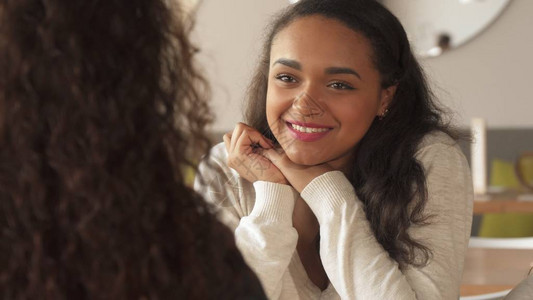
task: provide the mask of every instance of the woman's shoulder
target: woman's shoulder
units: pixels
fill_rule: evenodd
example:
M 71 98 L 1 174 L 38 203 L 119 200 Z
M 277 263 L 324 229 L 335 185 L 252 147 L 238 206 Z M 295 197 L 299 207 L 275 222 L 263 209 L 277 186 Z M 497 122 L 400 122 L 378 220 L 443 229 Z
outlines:
M 255 192 L 252 184 L 239 176 L 238 172 L 228 166 L 227 161 L 228 154 L 224 143 L 220 143 L 212 147 L 207 157 L 203 159 L 199 166 L 194 185 L 194 189 L 204 197 L 209 202 L 213 203 L 218 210 L 225 211 L 225 214 L 221 216 L 221 220 L 231 228 L 235 228 L 238 224 L 238 219 L 249 214 L 255 202 Z M 231 220 L 224 219 L 229 216 Z
M 227 163 L 228 154 L 224 143 L 222 142 L 212 147 L 209 152 L 202 160 L 199 165 L 198 172 L 203 176 L 219 178 L 222 175 L 229 178 L 235 178 L 239 177 L 237 172 L 229 167 Z
M 459 161 L 466 161 L 466 158 L 457 141 L 445 132 L 436 130 L 425 135 L 419 144 L 416 154 L 417 159 L 423 163 L 428 161 L 432 161 L 437 158 L 440 160 Z
M 433 146 L 440 145 L 447 147 L 459 147 L 457 141 L 453 139 L 450 135 L 440 130 L 435 130 L 426 134 L 422 139 L 418 147 L 419 150 L 429 147 Z
M 209 151 L 201 160 L 198 166 L 197 173 L 204 177 L 214 173 L 217 174 L 224 174 L 224 173 L 228 175 L 232 174 L 232 169 L 227 166 L 227 160 L 228 154 L 225 147 L 223 142 L 212 147 Z
M 227 160 L 228 155 L 224 142 L 220 142 L 211 148 L 209 154 L 209 160 L 213 160 L 219 162 L 226 162 Z

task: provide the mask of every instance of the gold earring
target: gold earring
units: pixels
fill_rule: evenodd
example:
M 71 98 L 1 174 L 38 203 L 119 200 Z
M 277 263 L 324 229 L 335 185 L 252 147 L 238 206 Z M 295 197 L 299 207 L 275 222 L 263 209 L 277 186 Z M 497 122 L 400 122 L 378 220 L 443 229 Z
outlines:
M 386 116 L 388 114 L 389 110 L 387 107 L 379 117 L 379 120 L 383 120 Z

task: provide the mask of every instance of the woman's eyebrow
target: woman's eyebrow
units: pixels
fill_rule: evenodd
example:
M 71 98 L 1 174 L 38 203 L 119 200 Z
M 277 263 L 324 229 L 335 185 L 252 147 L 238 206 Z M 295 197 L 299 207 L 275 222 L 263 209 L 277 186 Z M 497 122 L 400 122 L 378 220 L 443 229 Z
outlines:
M 363 78 L 353 69 L 345 67 L 330 67 L 325 69 L 325 73 L 328 74 L 351 74 L 359 78 L 359 80 Z M 286 66 L 297 70 L 301 70 L 302 69 L 301 65 L 298 61 L 290 59 L 282 58 L 281 58 L 277 60 L 271 65 L 273 66 L 277 64 L 281 64 Z
M 286 66 L 297 70 L 301 70 L 301 64 L 297 61 L 289 59 L 283 58 L 281 58 L 277 60 L 271 65 L 273 66 L 279 63 Z
M 350 68 L 340 67 L 330 67 L 325 69 L 325 73 L 328 74 L 351 74 L 359 78 L 360 79 L 362 79 L 360 75 L 354 70 Z

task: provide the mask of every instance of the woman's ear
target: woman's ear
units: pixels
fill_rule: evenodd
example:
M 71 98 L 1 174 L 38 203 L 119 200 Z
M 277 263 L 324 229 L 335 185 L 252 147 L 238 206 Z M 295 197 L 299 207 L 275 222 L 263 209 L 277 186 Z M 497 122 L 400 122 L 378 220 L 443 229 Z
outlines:
M 391 104 L 392 100 L 393 99 L 397 88 L 397 84 L 395 84 L 381 90 L 381 91 L 380 107 L 378 111 L 378 115 L 381 119 L 382 118 L 386 115 L 390 104 Z

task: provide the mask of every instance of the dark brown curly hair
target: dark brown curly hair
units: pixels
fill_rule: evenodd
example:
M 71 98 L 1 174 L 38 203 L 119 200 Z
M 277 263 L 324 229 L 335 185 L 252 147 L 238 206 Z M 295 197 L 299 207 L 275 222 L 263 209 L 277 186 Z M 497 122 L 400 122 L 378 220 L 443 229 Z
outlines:
M 191 61 L 195 50 L 187 38 L 193 23 L 178 6 L 163 0 L 110 0 L 106 1 L 38 0 L 0 0 L 0 299 L 246 299 L 264 297 L 259 282 L 244 262 L 236 248 L 231 233 L 214 218 L 205 202 L 184 183 L 183 167 L 192 166 L 193 153 L 205 153 L 210 145 L 203 128 L 211 119 L 206 100 L 206 84 Z

